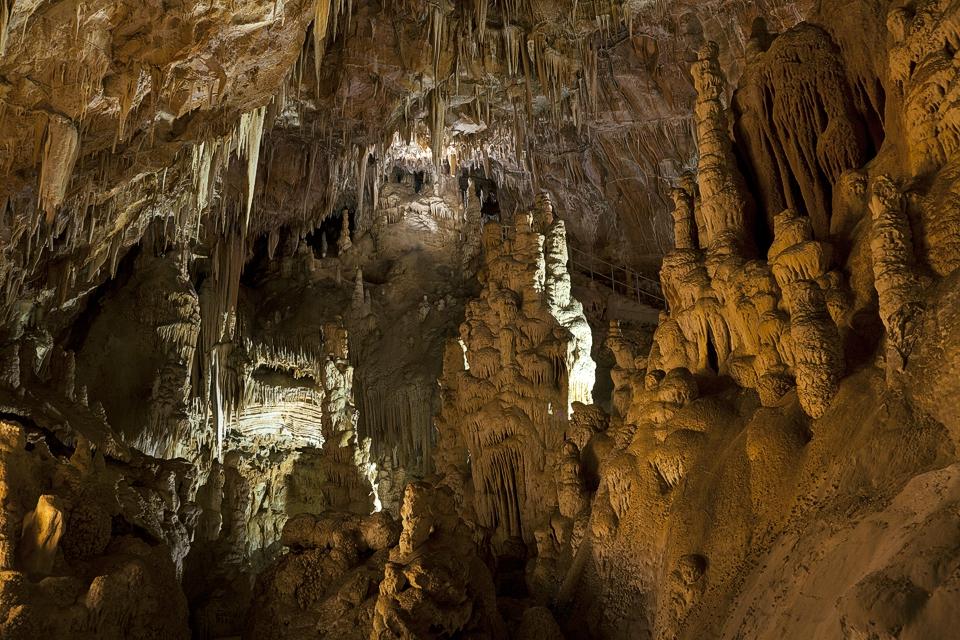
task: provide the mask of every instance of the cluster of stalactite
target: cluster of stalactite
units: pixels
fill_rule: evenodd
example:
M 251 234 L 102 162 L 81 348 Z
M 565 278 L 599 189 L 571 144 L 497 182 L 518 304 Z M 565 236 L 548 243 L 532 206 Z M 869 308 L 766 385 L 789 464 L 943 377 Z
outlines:
M 868 123 L 875 120 L 883 107 L 863 100 L 851 90 L 839 53 L 829 34 L 814 25 L 804 24 L 767 43 L 763 37 L 754 37 L 751 62 L 738 84 L 734 102 L 737 140 L 750 162 L 758 200 L 770 223 L 779 212 L 788 208 L 809 216 L 816 239 L 825 239 L 829 236 L 833 186 L 845 171 L 863 166 L 875 144 L 882 142 L 882 131 L 871 131 Z

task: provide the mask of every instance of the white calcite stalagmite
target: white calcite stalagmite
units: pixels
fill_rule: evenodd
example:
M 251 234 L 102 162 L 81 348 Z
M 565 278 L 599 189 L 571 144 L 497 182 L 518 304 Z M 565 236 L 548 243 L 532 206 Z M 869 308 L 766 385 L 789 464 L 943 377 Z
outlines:
M 544 230 L 544 241 L 543 246 L 545 267 L 544 290 L 551 315 L 571 334 L 566 356 L 568 370 L 568 401 L 572 408 L 573 402 L 592 403 L 592 392 L 595 380 L 596 366 L 591 356 L 592 334 L 580 302 L 573 298 L 571 291 L 571 281 L 568 265 L 569 261 L 565 223 L 554 217 L 553 208 L 548 195 L 542 194 L 534 211 Z
M 361 268 L 358 267 L 355 274 L 354 283 L 353 295 L 351 303 L 354 312 L 362 312 L 364 307 L 365 299 L 364 295 L 363 274 Z
M 479 298 L 467 304 L 466 321 L 460 328 L 461 341 L 449 343 L 441 385 L 443 397 L 438 423 L 439 435 L 437 466 L 465 503 L 463 509 L 475 511 L 478 523 L 496 532 L 500 540 L 513 535 L 532 542 L 533 530 L 542 523 L 556 504 L 556 493 L 551 472 L 573 401 L 589 401 L 596 367 L 590 356 L 592 336 L 579 303 L 571 297 L 563 222 L 553 219 L 548 199 L 542 199 L 536 215 L 520 214 L 513 229 L 489 222 L 484 229 L 484 268 L 481 277 L 485 285 Z M 535 230 L 535 220 L 545 227 L 545 236 Z

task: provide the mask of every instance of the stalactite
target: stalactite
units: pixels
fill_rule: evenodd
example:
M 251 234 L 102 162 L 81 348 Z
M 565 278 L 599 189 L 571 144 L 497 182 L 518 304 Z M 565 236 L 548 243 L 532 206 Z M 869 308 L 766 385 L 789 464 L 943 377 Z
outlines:
M 231 382 L 228 360 L 232 342 L 236 335 L 236 313 L 241 274 L 245 260 L 245 235 L 243 231 L 233 231 L 218 242 L 214 250 L 211 275 L 201 291 L 201 329 L 199 347 L 203 386 L 197 393 L 210 393 L 205 400 L 206 414 L 212 409 L 217 431 L 217 451 L 221 451 L 225 427 L 239 403 L 238 390 Z
M 51 116 L 47 125 L 39 182 L 39 200 L 46 214 L 47 224 L 52 224 L 57 210 L 64 200 L 79 150 L 79 137 L 76 128 L 67 120 L 59 116 Z
M 442 156 L 441 152 L 444 146 L 444 135 L 446 112 L 446 101 L 438 87 L 431 94 L 430 125 L 432 154 L 435 166 L 439 168 Z
M 242 115 L 238 130 L 238 155 L 246 156 L 247 162 L 247 183 L 245 227 L 249 225 L 255 191 L 260 150 L 266 112 L 266 107 L 261 107 Z
M 338 0 L 314 0 L 314 17 L 312 30 L 314 51 L 314 63 L 315 77 L 318 87 L 320 83 L 320 72 L 322 64 L 323 55 L 326 44 L 326 36 L 328 29 L 328 24 L 330 16 L 331 2 L 335 2 Z
M 138 69 L 137 72 L 121 75 L 119 81 L 120 85 L 118 98 L 119 104 L 119 112 L 117 129 L 113 144 L 114 152 L 118 142 L 124 142 L 126 135 L 127 120 L 138 92 L 140 82 L 140 74 Z
M 367 176 L 367 170 L 369 163 L 369 156 L 370 150 L 366 148 L 362 148 L 359 153 L 358 167 L 356 180 L 357 188 L 357 209 L 355 215 L 355 224 L 358 230 L 363 228 L 362 222 L 364 219 L 364 211 L 366 194 Z

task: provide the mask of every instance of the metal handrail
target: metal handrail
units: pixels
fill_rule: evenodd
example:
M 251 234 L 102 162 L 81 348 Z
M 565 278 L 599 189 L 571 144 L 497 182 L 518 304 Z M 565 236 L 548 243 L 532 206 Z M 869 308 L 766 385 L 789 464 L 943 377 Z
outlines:
M 580 249 L 570 247 L 569 251 L 571 268 L 589 277 L 594 281 L 604 285 L 616 292 L 636 299 L 638 303 L 646 304 L 659 308 L 665 308 L 666 304 L 665 298 L 660 294 L 660 286 L 658 282 L 635 271 L 624 265 L 618 265 L 602 259 Z M 654 291 L 644 288 L 644 283 L 648 287 L 652 287 Z
M 660 289 L 660 285 L 659 281 L 644 275 L 624 265 L 615 264 L 575 247 L 569 247 L 569 253 L 587 257 L 595 263 L 599 263 L 605 267 L 613 268 L 622 271 L 627 271 L 639 281 L 646 282 L 650 284 L 658 290 Z
M 666 299 L 662 296 L 659 282 L 624 265 L 615 264 L 568 244 L 569 271 L 575 270 L 614 291 L 636 299 L 638 303 L 645 304 L 659 308 L 666 308 Z M 506 241 L 512 225 L 500 223 L 502 240 Z M 648 288 L 644 288 L 644 283 Z

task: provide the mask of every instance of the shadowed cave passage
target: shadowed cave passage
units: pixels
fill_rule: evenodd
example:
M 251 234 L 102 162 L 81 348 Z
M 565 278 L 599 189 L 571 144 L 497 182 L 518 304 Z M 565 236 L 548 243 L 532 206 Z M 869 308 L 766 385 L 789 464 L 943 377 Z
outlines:
M 0 639 L 418 639 L 631 640 L 723 638 L 946 639 L 960 623 L 959 548 L 960 167 L 957 102 L 960 7 L 945 0 L 624 1 L 440 2 L 216 0 L 202 3 L 0 2 Z

